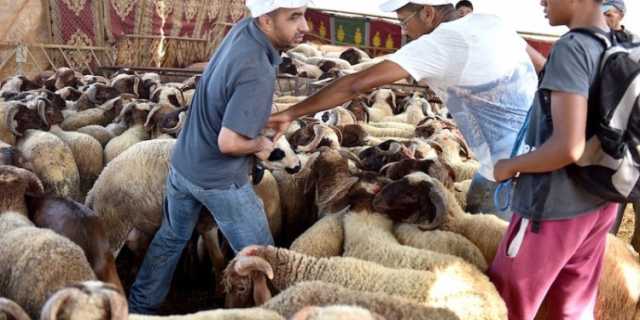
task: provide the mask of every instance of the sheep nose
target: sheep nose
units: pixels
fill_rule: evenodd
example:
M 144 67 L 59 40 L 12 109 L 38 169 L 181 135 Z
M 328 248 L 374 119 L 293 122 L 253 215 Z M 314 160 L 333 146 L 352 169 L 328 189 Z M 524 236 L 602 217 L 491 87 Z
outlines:
M 285 171 L 290 174 L 294 174 L 299 172 L 301 168 L 301 165 L 299 164 L 293 168 L 285 168 Z

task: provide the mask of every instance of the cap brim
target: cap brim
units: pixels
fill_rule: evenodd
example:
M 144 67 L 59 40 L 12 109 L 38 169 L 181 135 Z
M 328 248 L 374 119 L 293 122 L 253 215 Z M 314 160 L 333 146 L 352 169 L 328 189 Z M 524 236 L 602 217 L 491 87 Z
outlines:
M 611 5 L 605 5 L 601 6 L 601 12 L 605 13 L 612 9 L 615 9 L 615 7 Z
M 379 9 L 384 12 L 394 12 L 401 8 L 408 3 L 408 1 L 396 0 L 391 0 L 383 3 L 379 6 Z

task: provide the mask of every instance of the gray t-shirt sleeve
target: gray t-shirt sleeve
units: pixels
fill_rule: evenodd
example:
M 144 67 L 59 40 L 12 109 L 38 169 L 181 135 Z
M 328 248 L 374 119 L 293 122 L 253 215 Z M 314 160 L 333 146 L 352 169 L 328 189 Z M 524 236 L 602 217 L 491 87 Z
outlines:
M 222 121 L 222 126 L 248 138 L 255 139 L 260 133 L 266 124 L 269 114 L 264 112 L 265 109 L 270 110 L 273 100 L 273 85 L 267 81 L 268 77 L 250 76 L 245 76 L 239 79 L 227 104 Z
M 545 75 L 540 87 L 549 90 L 577 94 L 588 98 L 590 86 L 594 77 L 598 61 L 593 56 L 593 52 L 599 48 L 589 48 L 592 46 L 602 46 L 594 40 L 586 39 L 581 35 L 569 34 L 555 44 L 550 58 L 545 68 Z

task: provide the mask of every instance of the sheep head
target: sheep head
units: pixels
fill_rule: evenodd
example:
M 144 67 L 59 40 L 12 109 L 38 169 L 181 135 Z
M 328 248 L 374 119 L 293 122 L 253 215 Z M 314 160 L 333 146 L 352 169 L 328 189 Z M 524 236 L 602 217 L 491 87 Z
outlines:
M 320 113 L 316 114 L 320 121 L 326 124 L 334 126 L 341 126 L 353 124 L 357 124 L 357 120 L 354 114 L 350 111 L 343 107 L 337 107 L 330 110 Z
M 0 192 L 3 196 L 0 199 L 0 212 L 9 211 L 17 212 L 27 216 L 27 210 L 24 195 L 39 196 L 44 193 L 44 188 L 39 178 L 32 172 L 18 167 L 7 165 L 0 165 Z
M 78 79 L 75 72 L 71 69 L 66 67 L 62 67 L 57 69 L 53 79 L 54 79 L 54 86 L 55 90 L 58 90 L 68 86 L 77 87 L 79 83 Z
M 170 113 L 163 115 L 163 118 L 159 121 L 160 131 L 163 133 L 171 134 L 172 135 L 177 136 L 183 127 L 186 120 L 187 114 L 187 110 L 177 110 Z
M 326 124 L 315 124 L 311 125 L 308 125 L 295 132 L 290 138 L 292 147 L 298 152 L 313 152 L 319 148 L 325 146 L 335 149 L 339 148 L 340 144 L 341 136 L 339 135 L 339 131 Z
M 142 100 L 138 99 L 128 103 L 128 104 L 123 107 L 119 115 L 115 118 L 114 122 L 120 122 L 122 121 L 128 125 L 126 126 L 131 126 L 137 124 L 145 124 L 149 113 L 154 107 L 153 103 L 146 100 Z
M 112 285 L 96 281 L 88 281 L 63 288 L 50 297 L 42 309 L 41 320 L 72 319 L 126 319 L 128 316 L 128 307 L 127 302 L 122 293 Z
M 292 58 L 288 57 L 284 56 L 286 57 L 283 57 L 282 62 L 279 66 L 279 73 L 282 74 L 286 74 L 294 76 L 298 74 L 298 71 L 296 66 L 293 62 Z
M 354 48 L 350 48 L 341 53 L 341 54 L 339 58 L 347 61 L 352 65 L 356 65 L 362 62 L 363 60 L 361 54 Z
M 9 320 L 30 320 L 30 319 L 26 312 L 16 303 L 12 301 L 5 298 L 0 298 L 0 315 L 4 315 L 5 318 Z
M 174 108 L 181 108 L 186 105 L 184 96 L 182 91 L 176 87 L 168 86 L 161 86 L 154 91 L 151 95 L 151 101 L 159 104 L 164 105 L 170 106 Z
M 101 105 L 114 98 L 119 97 L 120 93 L 117 89 L 100 83 L 95 83 L 90 85 L 84 93 L 87 97 L 89 101 L 95 105 Z
M 378 172 L 388 163 L 399 161 L 403 159 L 408 159 L 413 158 L 413 152 L 397 141 L 392 140 L 388 140 L 376 146 L 368 148 L 362 151 L 358 156 L 361 160 L 361 169 L 365 170 Z
M 4 119 L 7 126 L 15 136 L 22 136 L 25 131 L 29 129 L 49 130 L 49 125 L 47 121 L 46 110 L 47 102 L 38 98 L 34 101 L 31 101 L 28 106 L 25 102 L 19 101 L 11 101 L 6 105 L 5 119 Z
M 267 284 L 267 278 L 272 280 L 274 277 L 274 272 L 273 268 L 269 262 L 260 255 L 266 247 L 256 246 L 249 246 L 240 251 L 234 259 L 229 264 L 224 272 L 223 282 L 226 294 L 225 301 L 225 307 L 230 308 L 252 307 L 256 305 L 261 305 L 271 298 L 271 292 Z
M 315 189 L 315 200 L 317 207 L 321 209 L 320 211 L 334 212 L 345 206 L 344 201 L 352 187 L 359 181 L 358 177 L 353 176 L 350 171 L 348 160 L 339 151 L 327 148 L 321 148 L 318 156 L 314 161 L 311 167 L 311 173 L 305 183 L 305 194 Z
M 345 104 L 345 108 L 351 112 L 355 117 L 357 122 L 362 122 L 369 123 L 369 113 L 368 108 L 369 108 L 365 102 L 366 97 L 360 97 L 355 99 Z
M 455 173 L 452 168 L 436 159 L 427 159 L 423 160 L 413 159 L 403 159 L 403 160 L 387 165 L 381 169 L 381 173 L 391 180 L 399 180 L 408 175 L 414 172 L 423 172 L 437 179 L 441 182 L 448 188 L 452 187 L 455 180 Z
M 290 174 L 294 174 L 300 171 L 301 167 L 301 161 L 293 150 L 289 142 L 285 136 L 280 136 L 276 142 L 274 147 L 267 160 L 262 162 L 264 168 L 274 171 L 279 170 L 283 170 Z M 273 138 L 275 133 L 270 130 L 265 132 L 265 136 L 269 138 Z
M 396 95 L 394 91 L 390 89 L 380 89 L 375 91 L 369 95 L 368 99 L 369 101 L 369 106 L 377 103 L 384 103 L 390 106 L 392 111 L 397 109 L 396 99 Z
M 433 178 L 422 172 L 417 172 L 409 175 L 398 181 L 393 182 L 385 186 L 382 190 L 374 199 L 373 206 L 376 211 L 387 215 L 393 220 L 397 222 L 403 222 L 419 224 L 421 229 L 426 230 L 431 230 L 436 228 L 440 225 L 447 214 L 447 190 L 437 179 Z

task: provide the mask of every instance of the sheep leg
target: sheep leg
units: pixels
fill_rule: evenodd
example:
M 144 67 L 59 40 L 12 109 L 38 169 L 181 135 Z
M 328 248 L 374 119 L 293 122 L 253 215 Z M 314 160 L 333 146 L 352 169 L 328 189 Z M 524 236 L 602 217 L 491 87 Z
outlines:
M 107 251 L 102 255 L 97 258 L 92 264 L 92 268 L 96 275 L 99 280 L 114 285 L 120 292 L 120 293 L 124 294 L 124 289 L 118 274 L 116 266 L 114 257 Z
M 132 270 L 133 274 L 137 274 L 137 272 L 143 261 L 146 252 L 151 242 L 152 238 L 153 237 L 138 229 L 133 228 L 128 235 L 126 242 L 127 248 L 131 251 L 134 256 L 132 266 Z

